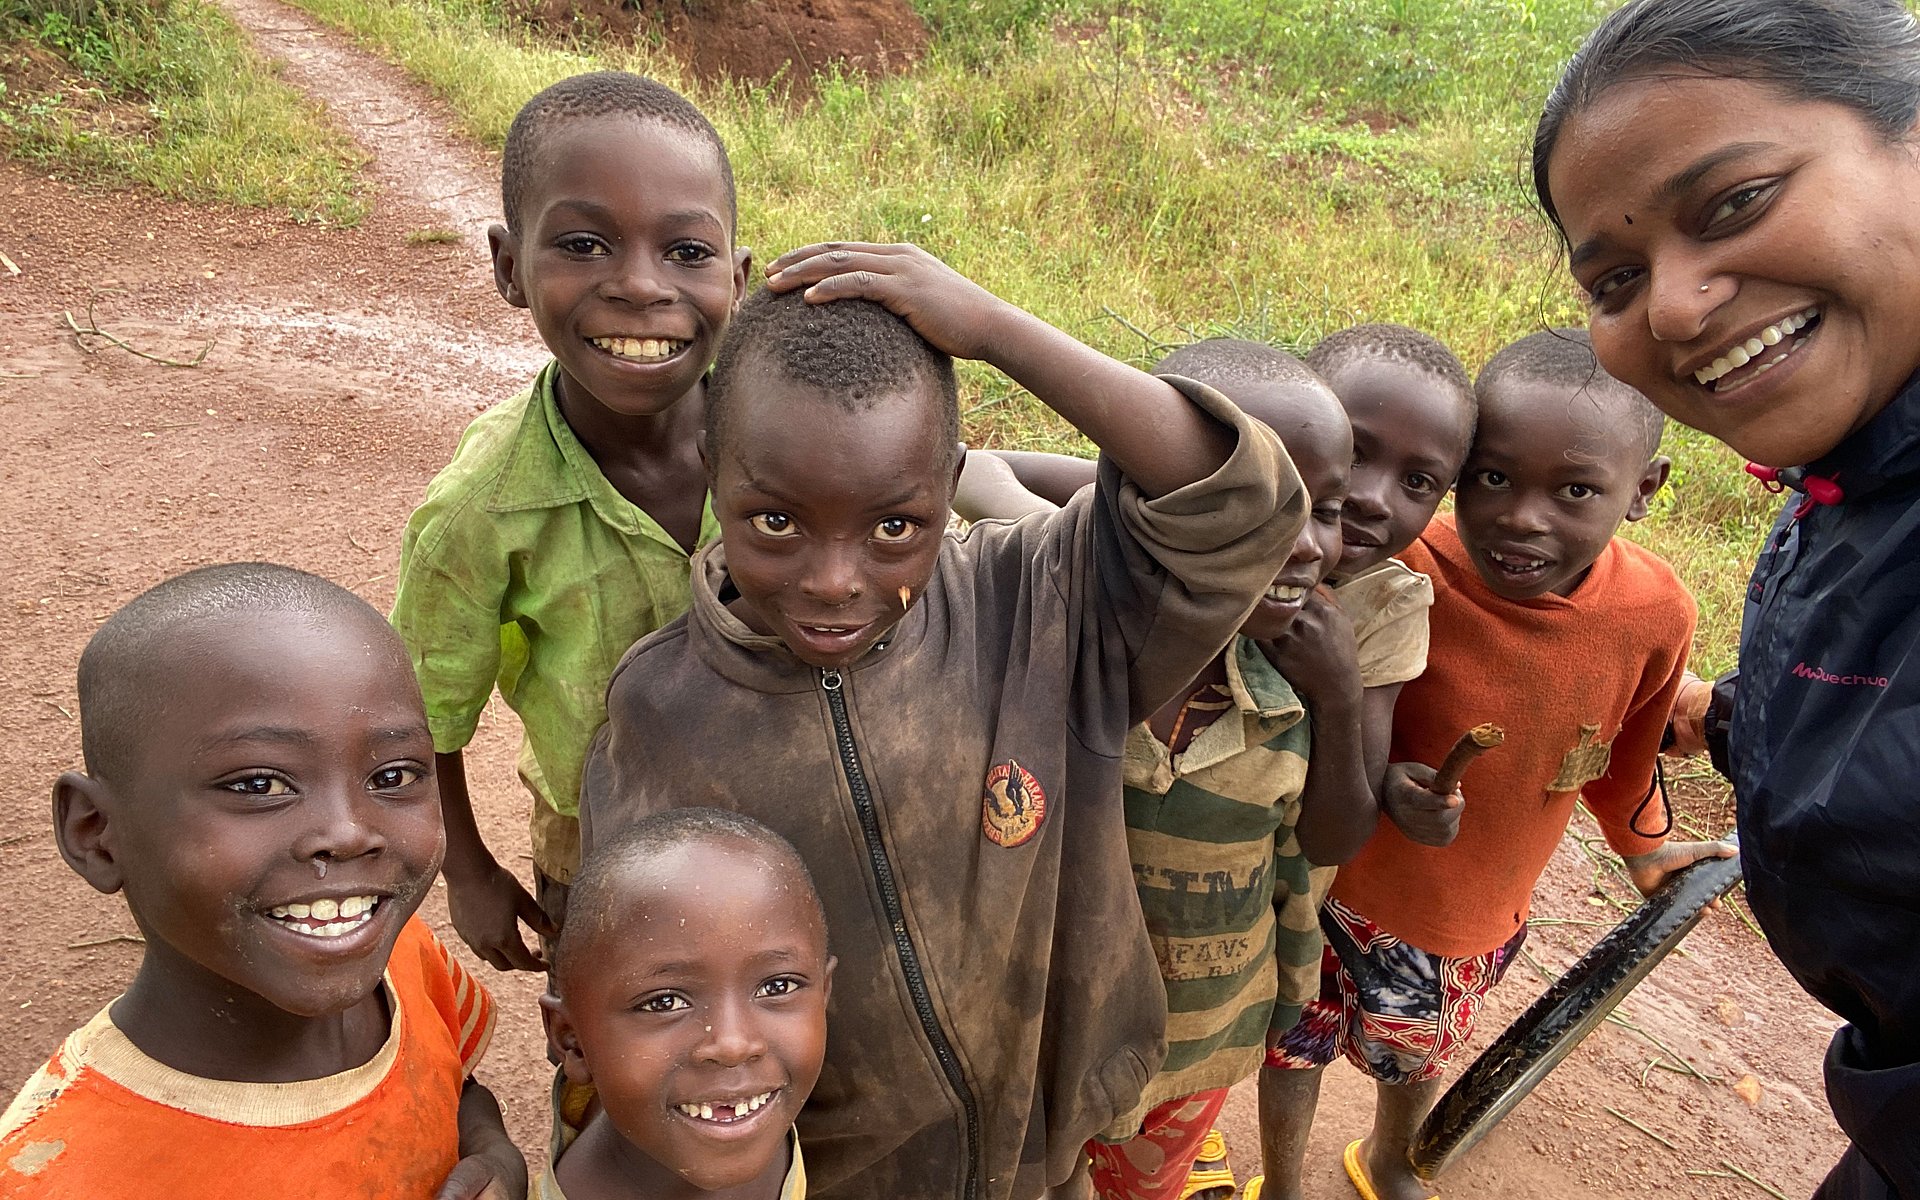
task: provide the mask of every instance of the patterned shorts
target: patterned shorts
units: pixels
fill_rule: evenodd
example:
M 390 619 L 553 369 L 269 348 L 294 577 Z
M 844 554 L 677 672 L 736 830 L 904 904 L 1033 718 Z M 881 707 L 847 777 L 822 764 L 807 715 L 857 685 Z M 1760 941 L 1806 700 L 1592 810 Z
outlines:
M 1214 1089 L 1166 1102 L 1147 1112 L 1139 1134 L 1124 1143 L 1111 1144 L 1095 1141 L 1088 1144 L 1094 1190 L 1100 1200 L 1177 1200 L 1186 1183 L 1206 1137 L 1229 1095 L 1226 1089 Z
M 1328 900 L 1321 911 L 1321 924 L 1329 943 L 1322 956 L 1322 993 L 1266 1055 L 1267 1067 L 1299 1069 L 1324 1067 L 1341 1053 L 1367 1074 L 1384 1083 L 1401 1084 L 1435 1079 L 1444 1071 L 1456 1050 L 1470 1038 L 1486 995 L 1502 977 L 1526 938 L 1525 926 L 1504 946 L 1484 955 L 1457 958 L 1434 955 L 1399 940 L 1337 901 Z

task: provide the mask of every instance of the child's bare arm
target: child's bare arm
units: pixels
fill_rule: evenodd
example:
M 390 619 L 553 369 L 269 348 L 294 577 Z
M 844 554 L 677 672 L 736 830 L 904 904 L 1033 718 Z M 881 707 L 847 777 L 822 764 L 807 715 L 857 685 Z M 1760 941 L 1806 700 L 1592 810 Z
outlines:
M 1296 831 L 1303 854 L 1315 865 L 1332 866 L 1348 862 L 1369 839 L 1377 823 L 1379 810 L 1366 761 L 1363 726 L 1365 708 L 1351 622 L 1325 589 L 1315 589 L 1284 634 L 1270 643 L 1272 660 L 1307 704 L 1312 723 L 1312 743 Z
M 1054 511 L 1057 505 L 1026 487 L 1006 460 L 989 451 L 970 450 L 965 459 L 952 504 L 954 511 L 968 521 L 999 518 L 1015 519 L 1037 512 Z
M 1403 682 L 1366 687 L 1363 694 L 1362 731 L 1366 776 L 1378 799 L 1384 801 L 1384 784 L 1391 744 L 1394 711 Z
M 435 755 L 436 774 L 446 832 L 446 850 L 442 870 L 447 882 L 449 913 L 457 932 L 470 948 L 496 970 L 543 970 L 546 966 L 537 949 L 528 948 L 518 926 L 524 921 L 537 935 L 552 938 L 556 932 L 540 906 L 510 871 L 500 865 L 486 846 L 474 816 L 461 751 Z
M 1097 462 L 1069 455 L 1041 452 L 1009 450 L 994 450 L 989 453 L 1005 462 L 1022 487 L 1058 506 L 1063 506 L 1079 491 L 1097 480 Z
M 462 1091 L 458 1108 L 459 1150 L 460 1159 L 436 1193 L 435 1200 L 525 1200 L 529 1186 L 526 1162 L 507 1134 L 499 1104 L 488 1089 L 468 1077 Z
M 810 302 L 860 297 L 881 303 L 907 321 L 927 341 L 952 356 L 987 361 L 1023 386 L 1095 442 L 1149 498 L 1161 496 L 1210 476 L 1225 463 L 1234 446 L 1234 432 L 1201 411 L 1170 385 L 1105 355 L 969 281 L 917 246 L 827 242 L 787 252 L 771 264 L 767 284 L 779 292 L 806 286 Z

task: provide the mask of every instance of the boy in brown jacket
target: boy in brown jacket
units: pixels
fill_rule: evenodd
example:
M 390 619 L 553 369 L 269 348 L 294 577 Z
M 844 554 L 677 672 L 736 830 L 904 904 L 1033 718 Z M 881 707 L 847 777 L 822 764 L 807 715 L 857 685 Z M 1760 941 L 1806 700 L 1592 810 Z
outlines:
M 833 244 L 797 250 L 774 262 L 769 287 L 735 317 L 710 381 L 706 455 L 723 540 L 695 563 L 693 610 L 635 647 L 615 674 L 582 796 L 588 843 L 658 809 L 706 804 L 750 814 L 794 842 L 819 883 L 839 959 L 825 1068 L 798 1125 L 817 1197 L 1032 1200 L 1080 1168 L 1084 1142 L 1133 1106 L 1164 1053 L 1164 993 L 1135 894 L 1120 798 L 1124 738 L 1214 657 L 1269 585 L 1305 519 L 1305 491 L 1274 436 L 1206 386 L 1154 378 L 1110 359 L 972 284 L 916 248 Z M 985 359 L 1043 400 L 1103 449 L 1098 485 L 1055 514 L 942 536 L 962 455 L 950 355 Z

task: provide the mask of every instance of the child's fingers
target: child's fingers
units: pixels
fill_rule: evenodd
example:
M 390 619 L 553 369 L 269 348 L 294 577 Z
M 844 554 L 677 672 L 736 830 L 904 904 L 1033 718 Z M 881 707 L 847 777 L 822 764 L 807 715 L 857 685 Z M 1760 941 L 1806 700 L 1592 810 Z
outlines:
M 813 300 L 823 290 L 820 285 L 837 281 L 843 289 L 850 282 L 858 285 L 854 291 L 835 291 L 842 295 L 863 295 L 876 281 L 896 278 L 900 260 L 850 251 L 835 251 L 798 262 L 768 277 L 768 286 L 775 291 L 789 291 L 812 284 L 808 297 Z
M 887 244 L 837 241 L 809 245 L 789 250 L 768 264 L 766 271 L 769 276 L 779 274 L 803 261 L 818 258 L 830 258 L 836 255 L 865 254 L 880 257 L 896 256 L 912 247 L 901 244 Z

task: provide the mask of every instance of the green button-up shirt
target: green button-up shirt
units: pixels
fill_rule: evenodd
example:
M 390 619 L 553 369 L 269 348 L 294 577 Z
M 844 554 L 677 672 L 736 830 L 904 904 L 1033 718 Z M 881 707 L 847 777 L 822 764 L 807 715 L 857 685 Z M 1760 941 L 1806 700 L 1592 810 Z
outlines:
M 561 415 L 552 389 L 557 366 L 549 363 L 527 393 L 485 412 L 466 429 L 451 463 L 436 476 L 405 530 L 392 622 L 407 644 L 420 681 L 436 751 L 447 754 L 465 747 L 496 684 L 526 730 L 520 772 L 540 800 L 563 817 L 576 817 L 583 762 L 592 737 L 605 719 L 604 693 L 615 666 L 633 642 L 680 616 L 689 606 L 691 557 L 651 516 L 616 491 Z M 536 844 L 536 864 L 554 879 L 569 880 L 574 863 L 546 861 Z M 715 540 L 720 532 L 709 502 L 703 516 L 698 545 Z

